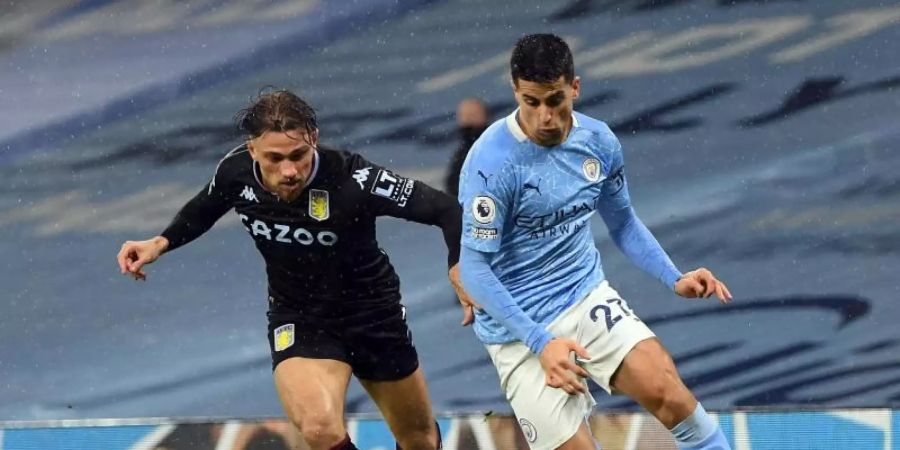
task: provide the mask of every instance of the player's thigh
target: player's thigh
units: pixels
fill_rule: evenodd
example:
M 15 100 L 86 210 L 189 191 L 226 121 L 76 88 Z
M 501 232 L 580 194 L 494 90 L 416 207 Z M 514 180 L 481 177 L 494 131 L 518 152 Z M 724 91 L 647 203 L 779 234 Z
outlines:
M 418 354 L 412 339 L 412 334 L 406 322 L 406 309 L 398 303 L 389 303 L 383 305 L 373 306 L 362 312 L 345 328 L 343 341 L 346 346 L 348 357 L 347 361 L 352 365 L 354 374 L 359 380 L 378 381 L 395 381 L 405 379 L 419 368 Z
M 584 420 L 575 434 L 568 440 L 555 450 L 597 450 L 598 448 L 597 444 L 589 428 L 588 420 Z
M 486 346 L 497 370 L 502 388 L 517 418 L 519 424 L 532 450 L 551 450 L 559 447 L 574 437 L 595 403 L 593 398 L 589 393 L 570 395 L 561 389 L 547 386 L 543 369 L 540 364 L 539 358 L 520 342 Z
M 343 431 L 343 417 L 346 392 L 351 374 L 351 367 L 344 362 L 327 359 L 315 359 L 296 357 L 291 357 L 280 362 L 275 368 L 274 379 L 279 398 L 289 418 L 303 430 L 306 425 L 322 428 L 338 425 Z
M 370 308 L 351 326 L 347 328 L 346 341 L 350 349 L 353 372 L 378 406 L 398 441 L 409 447 L 431 446 L 437 440 L 436 429 L 423 373 L 419 366 L 418 355 L 412 340 L 412 335 L 407 325 L 405 308 L 397 302 Z
M 614 289 L 603 283 L 582 301 L 561 316 L 548 328 L 553 334 L 573 338 L 586 349 L 591 358 L 578 360 L 579 364 L 587 370 L 593 380 L 606 391 L 611 393 L 615 390 L 611 380 L 631 351 L 641 343 L 655 338 L 654 334 L 630 308 Z
M 400 439 L 404 436 L 415 434 L 432 434 L 436 432 L 434 428 L 434 418 L 422 368 L 418 368 L 411 374 L 401 379 L 389 381 L 360 380 L 361 385 L 365 388 L 378 407 L 393 433 Z

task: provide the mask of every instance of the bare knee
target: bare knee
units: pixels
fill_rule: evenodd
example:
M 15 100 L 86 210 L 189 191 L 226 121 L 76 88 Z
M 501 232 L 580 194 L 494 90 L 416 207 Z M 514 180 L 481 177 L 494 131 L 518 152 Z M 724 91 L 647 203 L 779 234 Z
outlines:
M 341 442 L 347 434 L 344 428 L 342 418 L 338 417 L 336 418 L 331 415 L 320 414 L 312 415 L 289 414 L 292 422 L 299 430 L 304 439 L 313 450 L 328 449 Z
M 640 342 L 629 354 L 613 378 L 613 386 L 632 397 L 668 428 L 672 428 L 691 414 L 696 405 L 696 400 L 681 380 L 671 357 L 657 340 L 651 339 Z
M 437 450 L 438 432 L 434 422 L 425 422 L 405 429 L 396 436 L 399 446 L 404 450 Z
M 696 399 L 683 383 L 677 373 L 672 369 L 661 370 L 659 374 L 649 381 L 644 399 L 645 407 L 668 428 L 672 428 L 691 414 L 696 406 Z

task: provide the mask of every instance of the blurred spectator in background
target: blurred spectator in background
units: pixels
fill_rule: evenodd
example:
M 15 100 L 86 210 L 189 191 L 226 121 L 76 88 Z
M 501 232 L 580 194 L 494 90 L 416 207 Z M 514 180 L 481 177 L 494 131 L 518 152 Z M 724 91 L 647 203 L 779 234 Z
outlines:
M 446 192 L 454 197 L 458 195 L 459 174 L 468 152 L 472 145 L 487 127 L 490 119 L 484 102 L 478 98 L 471 97 L 463 100 L 458 104 L 456 116 L 458 136 L 460 140 L 459 145 L 454 152 L 445 178 Z

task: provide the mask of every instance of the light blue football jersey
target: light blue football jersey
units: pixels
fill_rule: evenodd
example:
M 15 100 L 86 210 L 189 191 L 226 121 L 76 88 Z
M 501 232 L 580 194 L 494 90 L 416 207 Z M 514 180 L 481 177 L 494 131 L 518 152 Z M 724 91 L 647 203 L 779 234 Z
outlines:
M 590 217 L 599 209 L 619 210 L 630 206 L 623 170 L 622 148 L 618 140 L 605 123 L 576 112 L 573 116 L 573 126 L 564 143 L 553 147 L 541 147 L 528 139 L 516 120 L 518 110 L 489 127 L 472 147 L 461 171 L 459 200 L 463 208 L 463 227 L 462 244 L 472 249 L 493 254 L 490 263 L 491 269 L 516 302 L 532 320 L 544 327 L 599 285 L 605 278 L 590 228 Z M 517 339 L 487 313 L 476 314 L 475 331 L 481 341 L 490 344 L 510 342 Z

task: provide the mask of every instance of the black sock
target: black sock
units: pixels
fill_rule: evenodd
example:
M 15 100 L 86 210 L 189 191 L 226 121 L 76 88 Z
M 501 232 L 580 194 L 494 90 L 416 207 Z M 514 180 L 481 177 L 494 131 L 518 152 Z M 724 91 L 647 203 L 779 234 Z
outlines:
M 352 442 L 348 434 L 341 442 L 330 448 L 330 450 L 359 450 Z
M 442 450 L 442 441 L 441 430 L 438 422 L 436 420 L 435 423 L 437 434 L 437 443 L 436 448 L 440 450 L 441 448 Z

